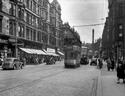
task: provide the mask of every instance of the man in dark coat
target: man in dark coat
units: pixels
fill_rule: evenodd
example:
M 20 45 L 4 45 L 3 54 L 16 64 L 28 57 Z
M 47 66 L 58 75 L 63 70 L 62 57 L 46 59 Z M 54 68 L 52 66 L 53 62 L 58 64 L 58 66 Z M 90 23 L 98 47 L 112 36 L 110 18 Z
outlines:
M 117 83 L 121 83 L 119 82 L 121 78 L 122 80 L 123 78 L 123 83 L 125 83 L 125 67 L 122 61 L 118 61 L 117 70 L 116 69 L 117 73 L 117 81 L 118 79 Z

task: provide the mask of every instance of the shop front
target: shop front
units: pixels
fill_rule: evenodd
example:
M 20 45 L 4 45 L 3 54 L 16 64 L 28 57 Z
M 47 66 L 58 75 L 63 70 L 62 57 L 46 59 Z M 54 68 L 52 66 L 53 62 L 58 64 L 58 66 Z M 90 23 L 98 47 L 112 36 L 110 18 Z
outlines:
M 8 53 L 8 40 L 6 39 L 0 38 L 0 58 L 6 58 Z

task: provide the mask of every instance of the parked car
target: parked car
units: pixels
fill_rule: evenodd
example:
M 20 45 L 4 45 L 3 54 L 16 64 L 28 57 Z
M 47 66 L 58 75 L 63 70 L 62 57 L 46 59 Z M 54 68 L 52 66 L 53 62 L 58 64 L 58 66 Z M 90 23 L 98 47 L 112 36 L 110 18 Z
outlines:
M 7 58 L 5 59 L 4 60 L 2 65 L 2 69 L 14 69 L 14 70 L 18 69 L 22 69 L 24 66 L 23 61 L 22 63 L 19 59 L 15 58 Z

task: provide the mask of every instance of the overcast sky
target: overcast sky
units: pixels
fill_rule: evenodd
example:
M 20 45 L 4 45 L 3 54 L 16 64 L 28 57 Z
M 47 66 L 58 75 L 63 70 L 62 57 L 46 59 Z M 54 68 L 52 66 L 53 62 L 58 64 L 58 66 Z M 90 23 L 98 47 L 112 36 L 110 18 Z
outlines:
M 99 23 L 103 23 L 106 21 L 101 19 L 107 17 L 108 11 L 108 5 L 107 0 L 56 0 L 60 3 L 62 11 L 62 18 L 63 22 L 70 22 L 68 23 L 72 26 L 94 24 Z M 75 27 L 76 31 L 80 34 L 80 37 L 82 42 L 84 41 L 88 43 L 91 43 L 92 41 L 92 30 L 94 27 L 95 31 L 95 39 L 96 39 L 102 36 L 103 29 L 103 25 L 99 25 L 101 26 L 96 26 L 80 27 Z M 50 0 L 51 3 L 52 0 Z

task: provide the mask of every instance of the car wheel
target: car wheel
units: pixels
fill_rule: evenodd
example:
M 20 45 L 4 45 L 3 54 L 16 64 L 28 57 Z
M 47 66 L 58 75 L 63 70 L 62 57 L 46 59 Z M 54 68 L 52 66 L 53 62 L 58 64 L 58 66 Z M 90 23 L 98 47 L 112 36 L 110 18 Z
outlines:
M 7 68 L 2 68 L 2 70 L 5 70 Z
M 23 65 L 22 66 L 21 64 L 20 69 L 23 69 Z
M 14 65 L 13 68 L 15 71 L 17 69 L 16 65 Z

